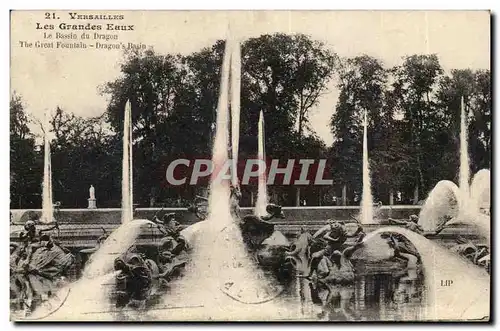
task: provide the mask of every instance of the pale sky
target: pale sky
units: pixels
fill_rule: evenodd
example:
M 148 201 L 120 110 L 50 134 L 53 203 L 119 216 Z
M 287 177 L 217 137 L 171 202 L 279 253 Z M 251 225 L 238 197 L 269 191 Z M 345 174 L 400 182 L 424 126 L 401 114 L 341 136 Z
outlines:
M 24 12 L 12 12 L 11 27 L 11 89 L 22 95 L 29 113 L 38 118 L 42 118 L 45 109 L 53 109 L 57 106 L 81 116 L 95 116 L 103 113 L 107 104 L 106 98 L 98 93 L 97 87 L 119 76 L 119 65 L 123 54 L 121 50 L 88 49 L 56 49 L 22 48 L 19 41 L 43 41 L 43 30 L 36 30 L 36 23 L 55 24 L 55 29 L 46 31 L 55 35 L 56 32 L 69 33 L 58 29 L 60 23 L 78 24 L 87 23 L 98 24 L 115 23 L 135 26 L 135 31 L 98 31 L 102 33 L 118 35 L 118 40 L 109 42 L 140 43 L 151 46 L 159 53 L 176 53 L 187 54 L 211 45 L 218 39 L 223 39 L 227 36 L 228 26 L 231 26 L 231 35 L 243 39 L 267 33 L 303 33 L 323 42 L 340 56 L 353 56 L 365 54 L 381 59 L 387 67 L 401 63 L 401 57 L 414 54 L 437 54 L 444 70 L 457 68 L 490 69 L 490 14 L 485 11 L 319 11 L 304 12 L 300 11 L 176 11 L 128 11 L 96 12 L 72 11 L 81 14 L 123 14 L 123 21 L 80 21 L 70 19 L 69 12 L 56 12 L 57 20 L 46 20 L 42 11 Z M 327 144 L 331 144 L 332 138 L 328 124 L 337 100 L 338 93 L 333 80 L 317 107 L 312 111 L 311 122 L 315 131 Z M 79 39 L 70 41 L 79 42 L 82 31 L 73 31 Z M 85 42 L 95 44 L 91 31 L 91 38 Z

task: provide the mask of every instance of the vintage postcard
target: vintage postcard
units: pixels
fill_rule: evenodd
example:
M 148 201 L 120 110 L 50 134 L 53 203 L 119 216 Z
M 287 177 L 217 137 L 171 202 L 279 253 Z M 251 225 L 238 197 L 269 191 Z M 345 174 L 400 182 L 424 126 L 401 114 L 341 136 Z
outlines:
M 490 205 L 491 131 L 490 12 L 484 11 L 37 11 L 12 10 L 11 14 L 10 175 L 10 317 L 12 321 L 348 321 L 439 321 L 490 322 Z

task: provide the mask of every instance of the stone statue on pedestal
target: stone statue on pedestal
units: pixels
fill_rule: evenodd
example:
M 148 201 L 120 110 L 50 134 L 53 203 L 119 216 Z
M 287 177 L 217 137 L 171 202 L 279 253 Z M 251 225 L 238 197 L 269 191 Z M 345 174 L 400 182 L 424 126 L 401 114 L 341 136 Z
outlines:
M 93 209 L 97 208 L 96 205 L 95 193 L 95 189 L 92 184 L 89 189 L 89 194 L 90 196 L 88 200 L 88 209 Z

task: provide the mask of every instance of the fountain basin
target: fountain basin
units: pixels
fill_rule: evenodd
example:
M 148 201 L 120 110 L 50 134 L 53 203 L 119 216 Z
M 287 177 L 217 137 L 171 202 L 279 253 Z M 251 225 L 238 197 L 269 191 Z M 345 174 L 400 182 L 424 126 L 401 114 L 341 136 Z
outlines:
M 305 221 L 312 221 L 332 219 L 339 220 L 352 220 L 350 216 L 355 216 L 359 214 L 360 210 L 360 206 L 324 206 L 306 207 L 303 206 L 299 207 L 282 207 L 285 217 L 283 221 L 289 223 L 301 223 Z M 61 209 L 55 212 L 55 217 L 60 223 L 103 224 L 121 224 L 121 208 L 100 208 L 98 209 Z M 195 224 L 198 220 L 195 215 L 186 208 L 137 208 L 134 212 L 135 218 L 148 219 L 152 219 L 157 212 L 164 213 L 176 213 L 176 219 L 182 224 Z M 413 214 L 419 215 L 421 206 L 417 205 L 396 205 L 392 206 L 383 206 L 378 208 L 378 216 L 381 220 L 390 217 L 397 219 L 406 219 Z M 41 209 L 15 209 L 11 210 L 14 224 L 24 224 L 33 215 L 40 217 L 41 213 Z M 251 207 L 241 207 L 241 213 L 242 217 L 253 214 L 255 208 Z

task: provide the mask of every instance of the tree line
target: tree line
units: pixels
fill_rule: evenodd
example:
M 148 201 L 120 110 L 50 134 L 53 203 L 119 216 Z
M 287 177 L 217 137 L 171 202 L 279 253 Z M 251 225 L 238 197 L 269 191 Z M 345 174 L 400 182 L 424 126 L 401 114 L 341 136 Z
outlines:
M 286 206 L 306 201 L 307 205 L 332 205 L 344 188 L 350 201 L 361 191 L 362 116 L 366 110 L 369 119 L 368 138 L 373 191 L 376 199 L 388 204 L 390 192 L 400 191 L 403 197 L 415 198 L 416 192 L 422 199 L 438 181 L 444 179 L 457 180 L 459 162 L 460 100 L 463 95 L 468 111 L 469 147 L 472 173 L 481 168 L 489 168 L 491 160 L 491 87 L 489 70 L 457 69 L 445 74 L 436 55 L 407 55 L 395 67 L 386 67 L 380 59 L 365 55 L 342 59 L 327 45 L 302 34 L 290 35 L 277 33 L 249 39 L 242 43 L 241 106 L 239 158 L 255 158 L 257 154 L 257 127 L 260 110 L 264 112 L 266 123 L 266 156 L 273 159 L 328 159 L 329 176 L 335 181 L 333 187 L 272 185 L 269 190 L 272 200 Z M 95 186 L 98 207 L 117 207 L 121 200 L 121 170 L 123 115 L 126 101 L 130 100 L 132 108 L 134 168 L 134 199 L 139 206 L 185 205 L 197 194 L 202 194 L 204 187 L 167 185 L 164 173 L 170 161 L 179 158 L 210 158 L 219 89 L 221 67 L 225 41 L 217 41 L 214 45 L 188 55 L 158 54 L 153 50 L 125 52 L 119 77 L 100 86 L 99 91 L 108 97 L 109 103 L 101 116 L 91 118 L 78 116 L 58 107 L 51 117 L 53 197 L 65 207 L 86 207 L 90 184 Z M 11 208 L 40 208 L 44 150 L 37 146 L 34 133 L 29 130 L 29 121 L 22 96 L 13 93 L 10 104 Z M 334 143 L 329 147 L 317 136 L 310 122 L 310 114 L 333 79 L 339 92 L 330 121 Z M 257 189 L 256 185 L 243 187 L 243 205 L 250 206 Z

